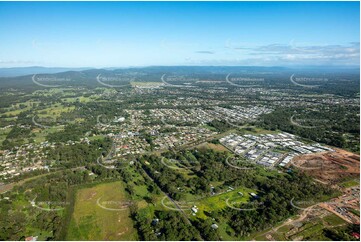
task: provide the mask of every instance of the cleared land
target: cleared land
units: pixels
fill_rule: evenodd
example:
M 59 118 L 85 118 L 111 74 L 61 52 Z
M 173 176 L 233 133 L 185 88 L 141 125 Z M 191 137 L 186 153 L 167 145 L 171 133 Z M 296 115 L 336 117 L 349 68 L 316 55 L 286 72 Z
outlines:
M 337 216 L 331 213 L 316 206 L 314 206 L 311 208 L 303 211 L 299 216 L 289 219 L 277 226 L 265 232 L 261 233 L 255 233 L 253 239 L 256 240 L 267 241 L 278 240 L 282 241 L 289 240 L 331 240 L 324 236 L 324 229 L 342 226 L 346 226 L 348 224 Z
M 137 240 L 137 233 L 134 227 L 133 222 L 129 216 L 129 199 L 127 199 L 125 191 L 121 182 L 114 182 L 97 185 L 90 188 L 84 188 L 77 191 L 74 210 L 68 230 L 66 240 Z
M 339 149 L 335 149 L 335 152 L 327 152 L 312 154 L 302 155 L 294 158 L 289 164 L 289 166 L 294 166 L 311 176 L 324 183 L 330 184 L 334 184 L 347 179 L 359 177 L 360 171 L 360 156 L 350 152 L 343 150 Z
M 216 151 L 220 151 L 221 152 L 226 151 L 228 152 L 229 150 L 223 146 L 224 145 L 209 143 L 207 142 L 200 145 L 196 147 L 198 148 L 201 149 L 212 149 Z

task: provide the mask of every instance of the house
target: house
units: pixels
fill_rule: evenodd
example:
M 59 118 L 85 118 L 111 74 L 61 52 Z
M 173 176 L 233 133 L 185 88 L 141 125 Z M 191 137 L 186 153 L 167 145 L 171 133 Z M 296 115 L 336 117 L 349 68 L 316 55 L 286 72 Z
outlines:
M 218 227 L 218 225 L 216 224 L 212 224 L 211 227 L 213 229 L 217 229 Z
M 39 236 L 29 236 L 31 237 L 27 237 L 26 236 L 25 241 L 37 241 L 38 237 Z
M 352 232 L 351 234 L 354 238 L 359 239 L 360 239 L 360 234 L 356 232 Z
M 120 122 L 124 122 L 125 120 L 125 118 L 123 117 L 118 117 L 120 118 L 115 118 L 114 122 L 119 123 Z
M 254 193 L 250 193 L 251 196 L 256 199 L 258 198 L 258 195 Z
M 191 209 L 193 213 L 197 213 L 198 211 L 198 210 L 195 206 L 191 208 Z

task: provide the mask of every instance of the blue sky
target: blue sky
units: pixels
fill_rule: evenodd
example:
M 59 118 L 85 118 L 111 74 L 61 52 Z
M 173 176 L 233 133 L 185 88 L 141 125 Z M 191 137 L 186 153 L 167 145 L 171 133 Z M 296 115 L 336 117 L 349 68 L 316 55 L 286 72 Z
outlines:
M 0 2 L 0 67 L 27 66 L 96 67 L 114 67 L 164 65 L 253 65 L 278 66 L 301 65 L 359 65 L 360 17 L 359 2 L 61 2 Z

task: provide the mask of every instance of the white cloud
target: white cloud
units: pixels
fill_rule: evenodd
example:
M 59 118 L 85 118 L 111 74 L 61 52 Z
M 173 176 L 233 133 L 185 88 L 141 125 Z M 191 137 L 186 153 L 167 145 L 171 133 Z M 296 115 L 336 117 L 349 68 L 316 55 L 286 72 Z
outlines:
M 227 41 L 225 47 L 225 48 L 233 50 L 237 57 L 233 59 L 221 60 L 227 63 L 234 65 L 240 64 L 253 65 L 360 65 L 360 42 L 353 42 L 343 45 L 304 45 L 296 44 L 293 40 L 288 44 L 284 44 L 254 45 L 238 45 Z M 208 62 L 214 62 L 218 63 L 221 61 L 209 60 Z

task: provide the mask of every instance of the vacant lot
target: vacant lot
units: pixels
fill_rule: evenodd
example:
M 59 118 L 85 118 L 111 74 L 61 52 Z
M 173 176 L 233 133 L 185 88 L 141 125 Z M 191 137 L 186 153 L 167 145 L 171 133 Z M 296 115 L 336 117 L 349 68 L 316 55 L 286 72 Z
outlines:
M 222 152 L 224 151 L 228 152 L 229 150 L 222 145 L 220 144 L 216 144 L 205 142 L 207 143 L 200 144 L 202 145 L 197 146 L 197 148 L 210 149 L 215 149 L 213 150 L 218 151 Z
M 69 226 L 66 240 L 137 240 L 137 234 L 132 221 L 129 217 L 129 206 L 130 202 L 126 197 L 122 182 L 113 182 L 97 185 L 90 188 L 84 188 L 79 190 L 76 195 L 76 199 L 74 207 L 74 212 Z
M 335 152 L 325 152 L 313 154 L 302 155 L 294 158 L 289 164 L 294 166 L 311 176 L 324 183 L 333 184 L 337 183 L 341 181 L 350 180 L 354 178 L 359 178 L 360 170 L 360 156 L 344 150 L 339 149 L 335 149 Z

